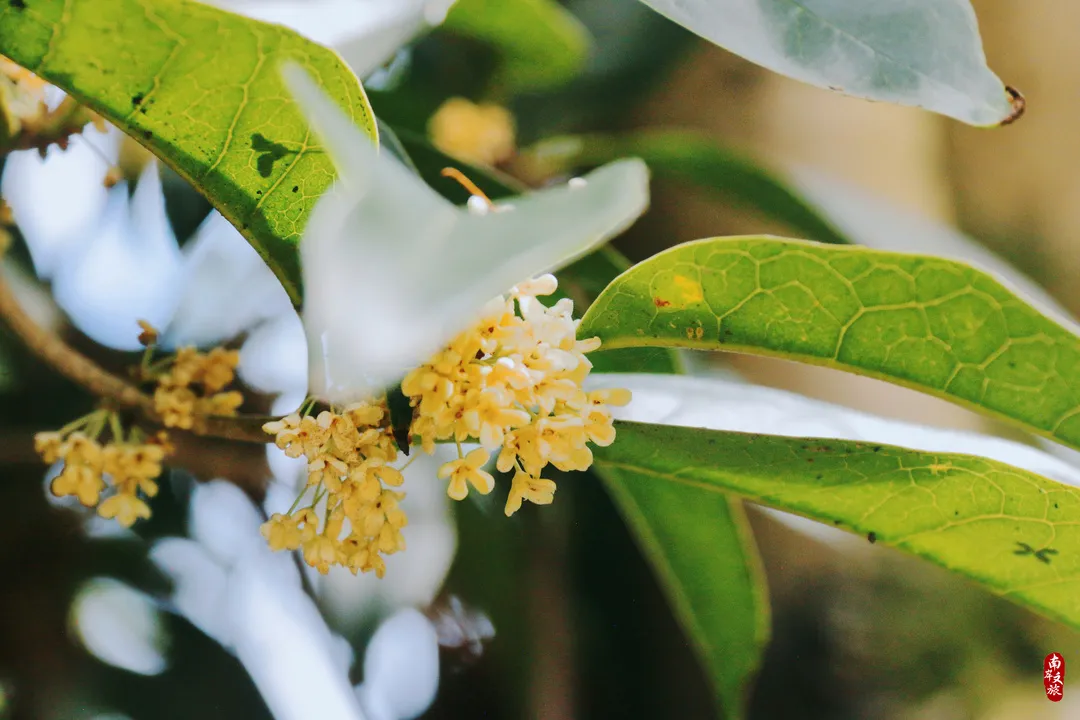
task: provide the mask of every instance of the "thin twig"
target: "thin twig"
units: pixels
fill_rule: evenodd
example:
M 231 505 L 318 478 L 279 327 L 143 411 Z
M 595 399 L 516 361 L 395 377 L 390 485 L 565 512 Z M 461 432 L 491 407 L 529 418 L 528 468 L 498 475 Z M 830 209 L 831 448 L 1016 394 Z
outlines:
M 64 342 L 57 336 L 38 325 L 21 307 L 2 271 L 0 271 L 0 316 L 15 335 L 19 337 L 29 350 L 58 372 L 96 396 L 106 399 L 115 406 L 136 411 L 146 421 L 159 426 L 165 426 L 161 416 L 155 411 L 153 398 L 127 381 L 109 372 Z M 273 438 L 262 430 L 262 424 L 276 418 L 247 416 L 232 417 L 220 416 L 204 416 L 196 418 L 196 426 L 188 432 L 198 435 L 246 442 L 267 443 Z

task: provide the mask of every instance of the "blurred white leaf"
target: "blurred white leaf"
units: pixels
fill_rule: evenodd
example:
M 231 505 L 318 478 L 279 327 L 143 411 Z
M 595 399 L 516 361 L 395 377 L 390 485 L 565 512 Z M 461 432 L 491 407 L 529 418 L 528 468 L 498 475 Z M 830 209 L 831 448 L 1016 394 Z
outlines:
M 359 720 L 364 718 L 348 676 L 350 653 L 329 629 L 316 606 L 302 589 L 298 572 L 290 554 L 271 551 L 259 533 L 261 519 L 257 509 L 239 488 L 223 480 L 198 486 L 192 494 L 190 525 L 197 540 L 168 539 L 156 542 L 150 557 L 175 581 L 172 607 L 238 657 L 277 720 L 305 720 L 312 718 Z
M 291 397 L 298 396 L 300 400 L 282 409 L 282 415 L 297 409 L 306 393 L 308 384 L 308 356 L 307 341 L 301 319 L 289 305 L 275 319 L 265 322 L 251 330 L 241 349 L 238 373 L 242 380 L 255 389 L 267 393 L 282 393 Z
M 300 246 L 305 288 L 304 324 L 308 336 L 310 393 L 325 400 L 342 403 L 361 399 L 394 383 L 434 353 L 473 320 L 486 302 L 522 280 L 563 266 L 625 229 L 645 210 L 648 200 L 648 170 L 639 159 L 622 160 L 594 171 L 580 184 L 536 192 L 514 199 L 511 207 L 477 214 L 450 204 L 394 159 L 377 151 L 368 137 L 295 65 L 285 72 L 287 82 L 330 152 L 340 173 L 340 182 L 317 203 Z
M 88 125 L 82 135 L 75 138 L 66 151 L 52 145 L 43 160 L 36 150 L 17 151 L 7 156 L 0 185 L 0 193 L 8 205 L 29 249 L 37 275 L 43 279 L 50 279 L 60 266 L 66 263 L 85 241 L 88 233 L 98 225 L 109 195 L 104 183 L 111 162 L 115 163 L 122 133 L 111 125 L 105 134 Z
M 126 182 L 112 188 L 103 216 L 86 227 L 79 247 L 71 249 L 56 271 L 53 281 L 53 293 L 57 302 L 81 331 L 100 344 L 123 350 L 140 350 L 138 320 L 143 319 L 160 328 L 168 323 L 177 307 L 182 289 L 181 255 L 166 214 L 157 163 L 152 160 L 143 169 L 133 197 L 128 198 Z
M 171 348 L 185 345 L 210 346 L 232 338 L 262 322 L 293 312 L 287 293 L 256 251 L 227 220 L 214 210 L 203 222 L 184 251 L 183 292 L 174 315 L 163 333 L 162 345 Z
M 314 41 L 335 48 L 360 78 L 364 78 L 393 56 L 400 47 L 428 28 L 441 23 L 454 0 L 211 0 L 212 4 L 260 20 L 286 26 Z
M 158 614 L 151 600 L 142 593 L 123 583 L 110 578 L 98 577 L 87 581 L 77 592 L 71 606 L 71 623 L 86 649 L 103 662 L 142 675 L 158 675 L 168 667 L 163 652 L 165 638 Z
M 439 640 L 434 626 L 423 614 L 411 607 L 399 611 L 384 621 L 377 629 L 366 647 L 363 670 L 364 681 L 356 690 L 369 720 L 411 720 L 425 712 L 435 699 L 439 681 Z
M 266 543 L 259 533 L 263 520 L 258 509 L 244 493 L 233 484 L 221 479 L 207 483 L 196 485 L 191 495 L 189 513 L 189 533 L 193 540 L 197 541 L 221 564 L 226 567 L 236 564 L 243 559 L 266 549 Z M 284 552 L 276 557 L 288 557 Z
M 364 717 L 346 672 L 340 662 L 340 646 L 321 617 L 317 608 L 299 587 L 288 591 L 261 569 L 256 557 L 232 567 L 224 610 L 233 625 L 234 653 L 245 667 L 276 720 L 308 720 L 315 718 L 358 720 Z
M 173 593 L 170 599 L 173 609 L 199 629 L 227 649 L 232 649 L 233 642 L 230 624 L 227 617 L 222 611 L 226 598 L 228 569 L 217 562 L 211 554 L 198 542 L 180 538 L 166 538 L 156 542 L 150 551 L 150 558 L 174 583 Z
M 589 388 L 620 387 L 630 389 L 634 398 L 626 408 L 612 409 L 618 419 L 659 424 L 786 436 L 854 440 L 894 445 L 921 451 L 959 453 L 985 457 L 1028 470 L 1063 483 L 1080 486 L 1080 470 L 1036 448 L 1000 438 L 882 418 L 780 390 L 721 379 L 670 375 L 604 373 L 590 376 L 586 383 Z
M 978 126 L 995 125 L 1010 117 L 1014 111 L 1004 85 L 987 66 L 974 12 L 968 0 L 642 0 L 645 4 L 706 39 L 763 67 L 807 83 L 859 97 L 925 108 Z

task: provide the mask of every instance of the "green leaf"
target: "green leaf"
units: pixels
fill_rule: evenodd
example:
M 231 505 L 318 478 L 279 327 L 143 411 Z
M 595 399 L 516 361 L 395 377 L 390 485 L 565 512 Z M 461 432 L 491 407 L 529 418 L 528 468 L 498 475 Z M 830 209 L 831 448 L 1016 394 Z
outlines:
M 281 27 L 258 22 L 187 0 L 26 0 L 5 3 L 0 10 L 0 52 L 74 96 L 139 141 L 195 186 L 258 250 L 298 305 L 302 294 L 296 246 L 314 203 L 334 178 L 332 162 L 315 142 L 279 74 L 279 63 L 288 58 L 301 64 L 372 137 L 376 137 L 374 119 L 359 81 L 334 52 Z
M 696 514 L 701 492 L 734 492 L 758 503 L 827 523 L 922 557 L 977 581 L 986 589 L 1079 629 L 1080 623 L 1080 490 L 998 462 L 964 455 L 920 452 L 859 442 L 780 437 L 622 422 L 617 424 L 618 440 L 610 447 L 596 449 L 596 466 L 628 486 L 653 489 L 656 485 L 697 491 L 677 505 L 683 512 Z
M 859 97 L 921 107 L 979 126 L 1006 124 L 1022 113 L 1022 101 L 1012 95 L 987 66 L 974 12 L 968 0 L 861 0 L 855 3 L 832 0 L 642 0 L 645 4 L 701 36 L 757 64 L 806 83 Z
M 868 375 L 932 394 L 968 407 L 1014 421 L 1029 430 L 1080 449 L 1080 337 L 1051 320 L 986 273 L 952 260 L 764 237 L 739 237 L 696 241 L 665 251 L 632 268 L 609 286 L 588 311 L 579 330 L 582 337 L 599 336 L 607 348 L 660 346 L 723 350 L 781 357 Z
M 481 40 L 493 46 L 500 55 L 499 66 L 492 82 L 497 89 L 515 92 L 548 88 L 562 84 L 573 78 L 584 66 L 591 40 L 587 30 L 575 17 L 553 0 L 459 0 L 448 14 L 442 27 L 456 33 Z
M 767 588 L 758 553 L 741 502 L 715 490 L 638 481 L 633 475 L 612 464 L 596 462 L 592 469 L 599 475 L 657 575 L 679 622 L 688 634 L 714 686 L 721 715 L 728 718 L 744 717 L 749 682 L 757 671 L 771 631 Z M 621 436 L 621 424 L 616 444 L 636 442 Z
M 599 165 L 618 157 L 635 156 L 644 159 L 656 176 L 675 179 L 721 195 L 768 218 L 785 224 L 800 237 L 825 243 L 850 244 L 851 240 L 802 197 L 793 187 L 748 157 L 724 147 L 707 135 L 689 131 L 650 131 L 626 136 L 590 135 L 557 137 L 542 141 L 525 151 L 526 157 L 545 169 L 566 170 L 585 165 Z

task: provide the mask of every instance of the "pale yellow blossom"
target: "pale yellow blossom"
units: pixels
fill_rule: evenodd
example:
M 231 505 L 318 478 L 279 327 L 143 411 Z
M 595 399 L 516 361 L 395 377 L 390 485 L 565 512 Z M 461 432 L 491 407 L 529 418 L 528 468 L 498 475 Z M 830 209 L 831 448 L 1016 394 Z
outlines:
M 483 470 L 483 466 L 488 462 L 490 455 L 488 451 L 482 448 L 476 448 L 461 458 L 445 463 L 438 469 L 437 476 L 441 479 L 450 479 L 447 494 L 453 499 L 462 501 L 468 494 L 468 485 L 470 484 L 481 494 L 489 494 L 494 487 L 494 479 L 491 474 Z
M 493 165 L 511 157 L 515 150 L 515 133 L 513 117 L 507 109 L 494 104 L 475 104 L 463 98 L 455 97 L 444 102 L 431 118 L 428 128 L 432 143 L 443 152 L 466 161 L 486 165 Z

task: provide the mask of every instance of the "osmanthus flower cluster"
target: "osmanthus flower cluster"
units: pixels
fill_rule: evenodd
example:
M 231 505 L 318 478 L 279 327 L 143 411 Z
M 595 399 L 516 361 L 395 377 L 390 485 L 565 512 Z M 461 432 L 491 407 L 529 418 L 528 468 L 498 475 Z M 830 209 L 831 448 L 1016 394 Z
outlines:
M 75 496 L 85 507 L 96 507 L 99 516 L 116 519 L 123 527 L 130 527 L 139 519 L 150 518 L 151 510 L 145 499 L 154 497 L 158 491 L 156 480 L 162 471 L 162 462 L 172 449 L 165 431 L 148 438 L 139 427 L 126 432 L 119 413 L 103 407 L 55 432 L 40 432 L 35 437 L 35 450 L 46 463 L 64 462 L 62 468 L 49 487 L 56 497 Z M 233 381 L 239 357 L 238 352 L 215 348 L 206 354 L 188 346 L 155 362 L 150 362 L 157 339 L 157 332 L 145 322 L 139 339 L 147 348 L 136 374 L 141 381 L 154 383 L 154 409 L 166 427 L 191 429 L 206 415 L 233 416 L 243 399 L 238 391 L 222 391 Z
M 137 519 L 150 517 L 150 509 L 144 498 L 156 496 L 158 489 L 156 479 L 161 473 L 163 460 L 170 447 L 164 434 L 145 440 L 136 428 L 125 438 L 116 415 L 107 410 L 99 410 L 56 432 L 42 432 L 35 435 L 35 449 L 47 464 L 63 460 L 63 468 L 50 484 L 51 491 L 56 497 L 75 496 L 85 507 L 96 507 L 99 515 L 105 518 L 112 518 L 125 527 L 130 527 Z M 103 444 L 99 439 L 107 423 L 110 427 L 111 439 Z
M 222 391 L 233 381 L 239 360 L 239 351 L 217 347 L 204 354 L 193 347 L 183 347 L 178 350 L 176 355 L 167 359 L 167 369 L 156 372 L 152 368 L 148 372 L 149 378 L 157 381 L 153 397 L 155 409 L 167 427 L 191 429 L 198 423 L 199 419 L 208 415 L 233 416 L 243 401 L 243 395 L 237 391 Z
M 552 502 L 556 484 L 540 475 L 549 464 L 563 471 L 585 470 L 593 464 L 589 443 L 607 447 L 616 438 L 608 405 L 623 406 L 631 399 L 628 391 L 606 390 L 587 393 L 581 387 L 592 366 L 585 354 L 600 348 L 600 339 L 577 340 L 572 300 L 564 298 L 547 308 L 537 297 L 551 295 L 558 289 L 555 277 L 549 274 L 514 287 L 508 297 L 500 296 L 487 305 L 480 321 L 427 363 L 407 374 L 401 389 L 417 410 L 411 433 L 420 437 L 425 451 L 432 452 L 436 441 L 479 442 L 481 447 L 439 468 L 439 478 L 449 478 L 448 494 L 457 501 L 467 497 L 469 484 L 483 495 L 493 490 L 493 477 L 482 468 L 497 450 L 497 470 L 514 474 L 504 512 L 508 517 L 520 508 L 524 499 L 539 505 Z
M 592 464 L 589 443 L 605 445 L 615 440 L 609 404 L 625 404 L 630 394 L 618 391 L 584 392 L 582 383 L 592 367 L 585 354 L 600 347 L 597 340 L 577 340 L 572 301 L 564 299 L 547 308 L 538 298 L 554 294 L 558 284 L 549 273 L 522 284 L 521 280 L 565 265 L 628 226 L 647 206 L 647 171 L 641 161 L 629 160 L 606 166 L 569 185 L 528 194 L 505 206 L 480 199 L 466 210 L 450 204 L 392 158 L 379 154 L 370 141 L 298 67 L 286 68 L 286 79 L 337 166 L 340 181 L 316 205 L 300 247 L 306 292 L 303 320 L 309 350 L 309 394 L 332 408 L 315 416 L 302 412 L 264 426 L 287 454 L 307 460 L 307 483 L 290 512 L 275 514 L 262 529 L 273 547 L 302 549 L 306 561 L 324 573 L 337 563 L 357 572 L 385 572 L 382 556 L 403 550 L 399 452 L 384 396 L 386 389 L 398 384 L 410 402 L 409 431 L 424 452 L 433 453 L 437 441 L 455 441 L 459 457 L 438 468 L 450 497 L 463 500 L 471 487 L 484 495 L 494 490 L 494 477 L 485 467 L 496 450 L 498 469 L 515 471 L 504 512 L 512 515 L 524 501 L 551 503 L 556 488 L 544 469 L 581 470 Z
M 383 557 L 405 548 L 401 530 L 407 521 L 398 504 L 404 495 L 388 488 L 403 485 L 401 471 L 391 465 L 397 458 L 398 450 L 389 427 L 385 404 L 354 404 L 338 412 L 324 411 L 317 416 L 293 414 L 263 426 L 266 431 L 275 435 L 275 442 L 289 457 L 305 457 L 308 462 L 307 485 L 289 514 L 275 514 L 263 527 L 263 533 L 273 549 L 302 549 L 306 562 L 325 574 L 332 565 L 344 565 L 355 573 L 373 571 L 381 578 L 385 572 Z M 320 530 L 317 507 L 325 499 L 324 521 Z M 304 508 L 296 508 L 305 497 L 310 501 Z
M 422 451 L 433 454 L 437 440 L 457 442 L 458 458 L 440 466 L 437 477 L 448 480 L 447 495 L 458 501 L 467 497 L 470 486 L 485 496 L 495 488 L 494 477 L 485 468 L 493 452 L 498 451 L 497 468 L 503 472 L 515 471 L 504 510 L 509 517 L 527 500 L 536 504 L 551 504 L 557 486 L 541 474 L 550 465 L 564 471 L 585 470 L 593 463 L 589 443 L 606 446 L 616 439 L 609 405 L 626 405 L 631 393 L 613 388 L 586 393 L 581 387 L 592 366 L 585 354 L 600 347 L 599 339 L 577 340 L 572 300 L 564 299 L 547 308 L 537 298 L 556 292 L 556 278 L 549 274 L 517 286 L 487 304 L 478 321 L 427 362 L 406 375 L 401 387 L 413 410 L 409 435 L 420 438 Z M 358 572 L 386 573 L 382 556 L 405 549 L 401 531 L 408 519 L 399 507 L 403 474 L 392 465 L 400 456 L 384 398 L 376 404 L 361 403 L 314 416 L 294 414 L 263 426 L 286 455 L 308 459 L 307 484 L 290 513 L 274 515 L 262 529 L 273 549 L 302 549 L 305 560 L 324 574 L 336 563 Z M 465 453 L 461 443 L 477 443 L 481 446 Z

